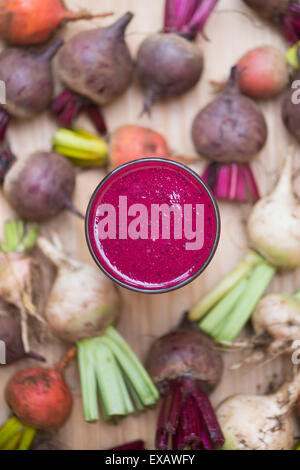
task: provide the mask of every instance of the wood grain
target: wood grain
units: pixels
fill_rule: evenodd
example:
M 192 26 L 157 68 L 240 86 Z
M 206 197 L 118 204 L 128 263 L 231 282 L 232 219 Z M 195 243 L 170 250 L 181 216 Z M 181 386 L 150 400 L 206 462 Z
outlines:
M 265 44 L 275 45 L 284 50 L 285 45 L 279 33 L 252 15 L 240 0 L 221 0 L 206 29 L 206 34 L 210 41 L 199 38 L 199 44 L 205 55 L 205 71 L 201 81 L 195 89 L 181 98 L 154 106 L 151 121 L 146 117 L 139 119 L 143 97 L 138 84 L 134 83 L 128 92 L 105 109 L 105 115 L 111 132 L 122 124 L 137 123 L 157 129 L 166 136 L 172 148 L 181 154 L 190 155 L 195 154 L 190 136 L 191 123 L 197 111 L 213 97 L 214 91 L 208 81 L 224 79 L 235 62 L 249 48 Z M 143 361 L 153 339 L 168 331 L 177 324 L 184 310 L 189 309 L 197 300 L 241 259 L 246 250 L 245 221 L 249 210 L 247 206 L 235 206 L 226 203 L 220 205 L 222 220 L 222 235 L 218 252 L 205 274 L 188 286 L 171 294 L 154 296 L 137 294 L 120 288 L 123 301 L 123 314 L 118 328 Z M 58 437 L 72 449 L 103 449 L 139 438 L 144 439 L 149 449 L 153 449 L 153 439 L 158 410 L 150 411 L 138 417 L 130 417 L 117 427 L 103 423 L 86 424 L 83 417 L 77 369 L 75 363 L 66 375 L 74 393 L 74 410 L 71 418 Z M 136 14 L 128 30 L 127 39 L 134 56 L 140 43 L 148 34 L 158 31 L 162 25 L 164 0 L 84 0 L 68 0 L 67 5 L 76 11 L 83 7 L 95 12 L 113 10 L 117 17 L 130 10 Z M 263 194 L 267 193 L 274 184 L 290 140 L 281 122 L 280 111 L 280 99 L 267 103 L 261 103 L 269 128 L 268 144 L 255 161 L 254 168 Z M 280 359 L 266 365 L 233 373 L 226 367 L 222 382 L 212 397 L 215 406 L 228 395 L 240 392 L 250 393 L 263 392 L 268 389 L 270 382 L 280 383 L 290 371 L 289 360 Z M 9 130 L 9 141 L 19 159 L 36 150 L 50 149 L 52 136 L 56 125 L 50 114 L 46 113 L 33 121 L 13 123 Z M 45 231 L 50 229 L 59 232 L 68 253 L 85 261 L 92 262 L 86 246 L 82 222 L 68 214 L 63 214 L 45 227 Z M 95 187 L 104 175 L 103 171 L 87 170 L 78 175 L 75 203 L 84 211 Z M 300 283 L 299 273 L 293 272 L 276 277 L 270 289 L 293 291 Z M 67 25 L 60 34 L 67 38 L 79 31 L 113 21 L 111 17 L 104 20 L 83 21 Z M 1 396 L 7 379 L 13 374 L 14 367 L 0 369 L 0 425 L 9 413 Z M 64 347 L 56 342 L 44 347 L 49 363 L 54 364 Z M 1 195 L 0 208 L 1 220 L 13 215 Z M 227 365 L 236 360 L 239 356 L 227 353 L 223 356 Z M 92 131 L 90 123 L 81 118 L 78 124 Z M 199 159 L 198 171 L 204 165 Z M 25 364 L 19 363 L 15 369 L 20 369 Z

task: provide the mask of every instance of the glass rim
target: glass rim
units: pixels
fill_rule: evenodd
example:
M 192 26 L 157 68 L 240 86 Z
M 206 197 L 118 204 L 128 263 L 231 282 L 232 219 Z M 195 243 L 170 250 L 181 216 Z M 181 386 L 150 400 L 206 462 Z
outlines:
M 171 292 L 179 289 L 187 285 L 192 282 L 204 272 L 212 260 L 219 244 L 221 228 L 221 222 L 220 213 L 217 202 L 210 189 L 202 179 L 194 170 L 179 162 L 169 159 L 152 157 L 150 158 L 142 158 L 128 162 L 116 168 L 107 174 L 96 187 L 89 202 L 86 212 L 85 219 L 85 235 L 88 247 L 91 255 L 96 264 L 106 276 L 119 285 L 131 291 L 147 294 L 161 294 Z M 216 227 L 214 242 L 210 253 L 204 264 L 191 276 L 185 280 L 173 286 L 164 288 L 154 289 L 147 289 L 133 286 L 117 278 L 103 266 L 93 248 L 90 235 L 89 224 L 90 216 L 93 205 L 98 194 L 101 189 L 107 182 L 109 180 L 122 170 L 140 163 L 149 163 L 147 162 L 163 163 L 167 163 L 175 167 L 183 169 L 196 179 L 200 183 L 207 193 L 211 201 L 215 215 Z

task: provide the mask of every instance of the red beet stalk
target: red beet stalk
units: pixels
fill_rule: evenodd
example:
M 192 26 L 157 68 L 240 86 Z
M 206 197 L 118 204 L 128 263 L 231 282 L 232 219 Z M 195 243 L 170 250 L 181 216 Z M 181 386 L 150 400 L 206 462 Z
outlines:
M 220 200 L 224 200 L 242 202 L 256 202 L 260 197 L 259 191 L 252 171 L 249 164 L 243 164 L 231 163 L 227 164 L 211 163 L 206 169 L 202 176 L 202 178 L 212 190 L 215 197 Z
M 135 451 L 141 450 L 145 450 L 145 445 L 144 441 L 140 440 L 139 440 L 121 446 L 110 449 L 108 450 L 119 451 L 132 451 L 137 450 Z
M 292 2 L 289 6 L 287 11 L 285 15 L 280 18 L 280 22 L 285 36 L 288 41 L 293 44 L 299 41 L 300 35 L 300 3 Z
M 194 449 L 201 449 L 210 450 L 222 447 L 224 443 L 224 438 L 213 409 L 207 396 L 201 386 L 201 382 L 185 377 L 174 379 L 174 381 L 170 383 L 171 393 L 164 398 L 159 417 L 159 421 L 156 436 L 156 448 L 163 450 L 168 449 L 169 441 L 169 437 L 172 437 L 172 450 L 182 450 L 186 447 Z
M 52 111 L 57 117 L 60 125 L 66 128 L 73 128 L 75 120 L 82 112 L 87 112 L 101 136 L 107 134 L 107 128 L 102 114 L 99 107 L 84 97 L 68 89 L 66 89 L 53 100 L 52 105 Z M 0 117 L 0 126 L 1 124 L 1 115 Z
M 177 32 L 192 40 L 196 37 L 198 33 L 202 31 L 209 17 L 216 5 L 218 0 L 166 0 L 165 13 L 164 32 Z
M 0 143 L 4 141 L 5 139 L 6 132 L 10 119 L 10 117 L 8 113 L 2 109 L 0 109 Z
M 2 184 L 4 180 L 4 178 L 6 174 L 16 160 L 16 158 L 12 153 L 8 147 L 4 145 L 2 149 L 0 147 L 0 184 Z M 0 116 L 0 119 L 1 121 L 1 117 Z M 1 116 L 1 112 L 0 115 Z

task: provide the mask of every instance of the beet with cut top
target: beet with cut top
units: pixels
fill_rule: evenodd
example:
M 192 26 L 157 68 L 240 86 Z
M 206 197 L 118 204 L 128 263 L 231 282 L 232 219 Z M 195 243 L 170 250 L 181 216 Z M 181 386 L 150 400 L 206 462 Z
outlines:
M 170 436 L 172 440 L 172 450 L 182 450 L 188 446 L 194 449 L 210 449 L 222 447 L 224 439 L 213 409 L 207 395 L 219 382 L 223 367 L 221 355 L 216 349 L 212 341 L 200 331 L 185 329 L 181 327 L 155 341 L 150 351 L 148 359 L 148 370 L 159 389 L 163 398 L 156 435 L 156 448 L 161 449 L 168 449 Z
M 199 154 L 213 162 L 204 173 L 203 178 L 211 187 L 215 196 L 220 199 L 241 201 L 246 202 L 249 198 L 255 201 L 260 197 L 252 171 L 248 163 L 265 145 L 267 138 L 267 125 L 263 114 L 257 104 L 249 98 L 242 95 L 239 89 L 237 67 L 233 67 L 231 73 L 230 79 L 223 94 L 208 105 L 198 113 L 194 120 L 192 130 L 192 137 L 195 147 Z
M 15 117 L 21 119 L 30 119 L 48 108 L 52 100 L 54 87 L 53 78 L 51 67 L 51 60 L 63 43 L 62 39 L 57 39 L 44 49 L 40 50 L 23 49 L 19 48 L 6 48 L 0 54 L 0 80 L 5 83 L 6 91 L 6 104 L 1 104 L 0 117 L 0 140 L 4 139 L 6 130 L 10 117 Z
M 54 113 L 58 116 L 60 123 L 65 127 L 70 127 L 77 116 L 83 109 L 87 110 L 100 133 L 105 133 L 106 129 L 100 114 L 98 107 L 108 104 L 121 94 L 126 91 L 132 81 L 134 65 L 124 36 L 126 28 L 132 19 L 134 14 L 128 12 L 110 26 L 103 28 L 99 28 L 79 33 L 69 40 L 61 49 L 58 55 L 58 74 L 62 82 L 68 89 L 64 91 L 54 100 L 52 108 Z

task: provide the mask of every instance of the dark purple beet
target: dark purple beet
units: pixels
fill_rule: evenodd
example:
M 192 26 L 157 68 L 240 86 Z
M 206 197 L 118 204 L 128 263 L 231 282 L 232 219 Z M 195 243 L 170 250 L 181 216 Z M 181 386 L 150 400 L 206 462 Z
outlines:
M 54 153 L 44 152 L 38 152 L 24 159 L 16 161 L 7 173 L 4 179 L 4 194 L 7 200 L 20 216 L 26 220 L 43 221 L 53 217 L 63 210 L 69 210 L 82 217 L 83 217 L 74 207 L 72 203 L 72 198 L 75 186 L 75 170 L 71 163 L 63 157 Z
M 158 100 L 182 94 L 193 88 L 198 82 L 201 76 L 203 68 L 203 55 L 198 45 L 193 42 L 198 33 L 202 31 L 207 20 L 215 7 L 217 0 L 174 0 L 166 0 L 164 29 L 161 33 L 152 35 L 143 41 L 138 51 L 137 60 L 137 74 L 141 84 L 146 89 L 146 96 L 144 104 L 144 111 L 149 113 L 153 103 Z
M 198 330 L 180 328 L 155 341 L 150 351 L 148 359 L 148 370 L 163 397 L 162 407 L 160 412 L 156 436 L 156 448 L 161 449 L 168 449 L 170 437 L 172 438 L 172 450 L 184 449 L 187 445 L 193 449 L 211 449 L 220 447 L 224 444 L 224 439 L 213 409 L 206 394 L 218 384 L 222 373 L 223 365 L 221 356 L 210 339 Z
M 74 92 L 68 94 L 64 92 L 53 103 L 53 112 L 58 115 L 61 123 L 69 126 L 77 115 L 86 108 L 99 130 L 101 130 L 102 123 L 99 127 L 99 116 L 95 116 L 96 111 L 91 110 L 91 102 L 98 106 L 102 106 L 108 104 L 121 94 L 126 91 L 132 82 L 134 66 L 124 35 L 126 28 L 132 19 L 134 14 L 128 12 L 110 26 L 82 32 L 70 39 L 61 49 L 58 55 L 58 74 L 63 84 Z
M 245 163 L 251 160 L 265 145 L 267 138 L 267 127 L 265 119 L 257 104 L 250 99 L 242 95 L 238 87 L 237 72 L 236 68 L 233 68 L 229 82 L 222 96 L 210 103 L 198 113 L 194 120 L 192 130 L 192 138 L 197 151 L 201 156 L 220 163 L 235 162 Z
M 280 15 L 286 12 L 289 5 L 293 1 L 289 0 L 244 0 L 244 4 L 245 3 L 251 8 L 255 10 L 262 16 L 269 19 L 276 19 Z
M 10 116 L 22 119 L 28 119 L 32 118 L 49 107 L 53 94 L 53 77 L 51 67 L 51 59 L 64 42 L 60 38 L 52 42 L 46 49 L 40 50 L 13 48 L 6 48 L 0 54 L 0 79 L 6 84 L 6 104 L 1 104 L 0 123 L 0 136 L 3 140 L 9 117 Z
M 243 0 L 249 7 L 253 9 L 262 17 L 272 21 L 277 24 L 279 24 L 286 39 L 292 44 L 296 43 L 300 37 L 300 4 L 299 0 Z
M 176 34 L 168 34 L 160 33 L 149 37 L 143 42 L 139 49 L 137 59 L 137 71 L 138 77 L 142 85 L 146 90 L 146 96 L 144 104 L 145 112 L 149 112 L 153 103 L 160 99 L 183 94 L 194 87 L 198 82 L 201 76 L 203 68 L 203 55 L 199 46 Z

